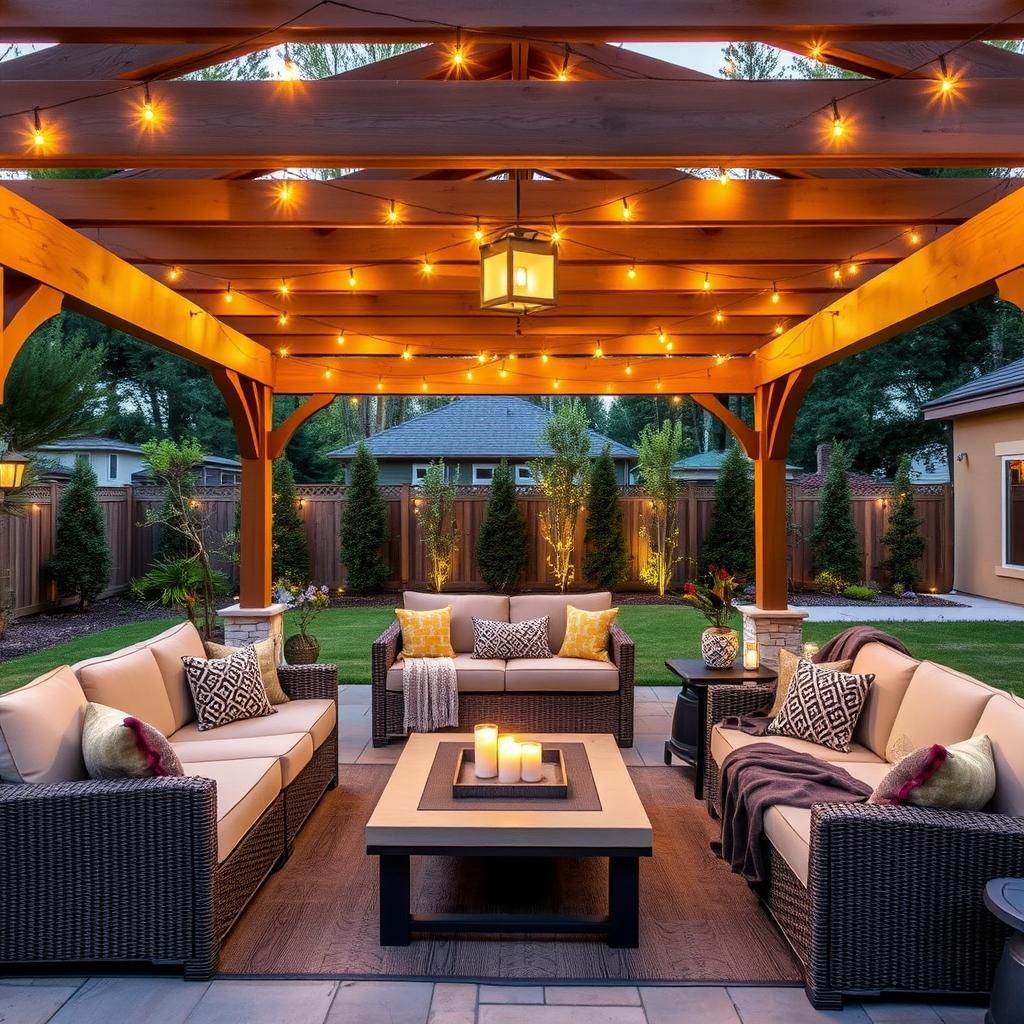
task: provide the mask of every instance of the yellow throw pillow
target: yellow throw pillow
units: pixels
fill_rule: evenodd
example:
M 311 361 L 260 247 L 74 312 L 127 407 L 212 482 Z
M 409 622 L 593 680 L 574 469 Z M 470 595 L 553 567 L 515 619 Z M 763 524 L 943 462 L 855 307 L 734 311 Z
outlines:
M 394 609 L 402 629 L 402 655 L 408 658 L 425 658 L 454 657 L 455 653 L 451 643 L 451 606 L 439 609 L 420 611 L 405 609 Z
M 567 619 L 565 637 L 559 653 L 559 657 L 569 657 L 606 662 L 610 661 L 608 650 L 609 631 L 620 609 L 616 608 L 600 611 L 587 611 L 568 605 L 567 610 Z
M 778 663 L 778 671 L 775 697 L 772 707 L 768 713 L 770 718 L 775 718 L 779 713 L 788 695 L 791 684 L 801 657 L 784 648 L 779 650 Z M 820 664 L 818 668 L 833 670 L 845 673 L 850 672 L 853 664 L 852 660 L 840 661 Z
M 276 654 L 276 645 L 273 638 L 269 637 L 254 644 L 259 664 L 260 674 L 270 705 L 278 705 L 291 701 L 280 684 Z M 208 659 L 222 659 L 239 652 L 242 648 L 223 645 L 207 640 L 204 645 Z

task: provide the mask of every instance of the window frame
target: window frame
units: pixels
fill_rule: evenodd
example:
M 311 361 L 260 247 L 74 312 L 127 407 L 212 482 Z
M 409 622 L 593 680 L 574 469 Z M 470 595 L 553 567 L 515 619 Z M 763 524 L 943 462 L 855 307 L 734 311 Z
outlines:
M 1019 572 L 1024 570 L 1024 562 L 1018 563 L 1009 561 L 1010 549 L 1010 480 L 1010 462 L 1019 462 L 1024 463 L 1024 452 L 1014 454 L 1002 454 L 1000 462 L 1001 466 L 1001 490 L 1002 494 L 1001 507 L 1001 568 Z
M 418 477 L 418 471 L 422 471 L 424 477 L 429 467 L 430 463 L 413 463 L 411 470 L 411 478 L 412 486 L 418 487 L 423 485 L 423 480 Z
M 532 473 L 530 465 L 525 463 L 515 464 L 514 471 L 514 482 L 516 486 L 536 486 L 536 480 Z M 526 479 L 521 479 L 521 473 L 525 474 Z
M 498 467 L 498 463 L 473 463 L 472 468 L 471 477 L 472 485 L 477 486 L 485 486 L 489 487 L 493 484 L 494 474 Z M 482 469 L 490 471 L 490 478 L 485 480 L 478 479 L 478 470 Z

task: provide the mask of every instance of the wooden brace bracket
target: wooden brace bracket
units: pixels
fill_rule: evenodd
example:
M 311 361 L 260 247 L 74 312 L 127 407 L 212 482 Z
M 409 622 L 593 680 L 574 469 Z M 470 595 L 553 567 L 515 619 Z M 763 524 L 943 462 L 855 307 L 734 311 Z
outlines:
M 330 394 L 315 394 L 310 396 L 300 405 L 280 424 L 270 432 L 269 441 L 269 459 L 278 459 L 283 453 L 285 448 L 298 428 L 309 418 L 331 404 L 337 396 Z
M 691 395 L 692 401 L 716 417 L 731 431 L 746 453 L 752 459 L 757 458 L 759 447 L 758 432 L 750 427 L 723 404 L 715 395 Z
M 18 352 L 35 329 L 60 311 L 65 296 L 54 289 L 19 275 L 12 274 L 0 268 L 0 291 L 2 295 L 2 321 L 0 325 L 0 402 L 2 402 L 6 380 Z

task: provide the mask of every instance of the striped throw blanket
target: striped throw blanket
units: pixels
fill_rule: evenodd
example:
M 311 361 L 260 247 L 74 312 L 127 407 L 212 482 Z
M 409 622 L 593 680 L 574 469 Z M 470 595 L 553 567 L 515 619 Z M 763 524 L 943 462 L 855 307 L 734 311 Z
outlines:
M 446 727 L 458 725 L 459 715 L 457 677 L 454 659 L 443 658 L 405 658 L 403 672 L 404 712 L 404 731 L 429 732 Z

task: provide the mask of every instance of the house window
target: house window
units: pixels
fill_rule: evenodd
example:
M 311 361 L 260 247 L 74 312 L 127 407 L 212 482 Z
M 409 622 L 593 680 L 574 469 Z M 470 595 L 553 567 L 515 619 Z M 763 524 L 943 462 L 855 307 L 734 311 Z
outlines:
M 493 481 L 496 464 L 473 464 L 472 469 L 472 484 L 479 486 L 490 486 Z
M 515 483 L 519 486 L 532 486 L 536 483 L 529 465 L 520 464 L 515 466 Z
M 1005 474 L 1004 481 L 1005 496 L 1004 515 L 1004 562 L 1007 566 L 1024 567 L 1024 457 L 1011 457 L 1004 459 Z
M 412 467 L 412 485 L 417 486 L 422 485 L 428 469 L 428 464 L 414 464 Z
M 108 478 L 111 480 L 116 480 L 118 475 L 118 457 L 116 453 L 110 453 L 108 456 Z

